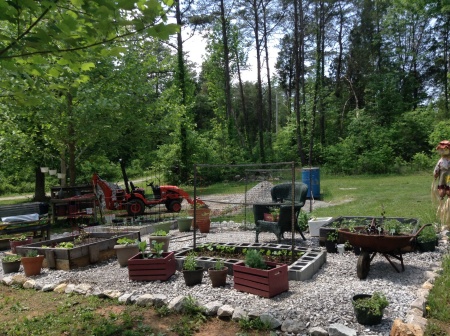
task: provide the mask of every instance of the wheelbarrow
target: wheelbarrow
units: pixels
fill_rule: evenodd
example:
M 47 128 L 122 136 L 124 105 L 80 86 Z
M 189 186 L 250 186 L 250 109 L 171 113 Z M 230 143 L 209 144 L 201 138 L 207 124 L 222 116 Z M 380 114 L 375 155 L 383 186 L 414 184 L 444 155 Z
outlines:
M 404 271 L 404 266 L 402 253 L 409 250 L 412 250 L 417 237 L 424 228 L 432 224 L 424 224 L 415 234 L 405 235 L 371 234 L 367 234 L 365 228 L 358 227 L 354 232 L 344 228 L 338 230 L 339 238 L 349 242 L 352 246 L 361 248 L 361 253 L 357 262 L 357 275 L 359 279 L 365 279 L 369 272 L 371 262 L 377 253 L 381 254 L 385 257 L 395 270 L 399 273 Z M 398 268 L 392 261 L 391 258 L 399 260 L 401 264 L 401 272 Z

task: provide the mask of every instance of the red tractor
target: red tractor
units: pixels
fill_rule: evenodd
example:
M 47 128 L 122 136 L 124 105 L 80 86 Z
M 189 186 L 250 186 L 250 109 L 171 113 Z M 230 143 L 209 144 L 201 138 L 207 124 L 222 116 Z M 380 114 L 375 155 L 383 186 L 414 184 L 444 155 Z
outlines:
M 151 186 L 153 193 L 153 197 L 146 197 L 144 189 L 137 187 L 128 179 L 123 162 L 120 160 L 121 167 L 125 185 L 125 190 L 116 184 L 110 183 L 100 178 L 96 172 L 93 176 L 92 180 L 95 190 L 99 197 L 102 206 L 109 210 L 122 210 L 126 209 L 130 216 L 138 216 L 144 214 L 146 206 L 150 208 L 163 203 L 169 212 L 179 212 L 181 209 L 181 204 L 184 198 L 190 204 L 194 204 L 188 193 L 176 186 L 168 185 L 157 186 L 152 182 L 147 186 Z M 204 204 L 204 202 L 197 198 L 197 204 Z

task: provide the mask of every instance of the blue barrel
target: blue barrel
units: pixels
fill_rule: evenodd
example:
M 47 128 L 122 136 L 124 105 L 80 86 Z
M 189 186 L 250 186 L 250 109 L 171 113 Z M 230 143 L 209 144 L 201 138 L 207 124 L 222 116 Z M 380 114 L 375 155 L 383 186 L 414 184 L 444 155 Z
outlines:
M 302 171 L 302 182 L 306 184 L 308 187 L 307 198 L 311 198 L 311 192 L 314 199 L 320 199 L 320 169 L 317 167 L 313 167 L 311 168 L 303 168 Z

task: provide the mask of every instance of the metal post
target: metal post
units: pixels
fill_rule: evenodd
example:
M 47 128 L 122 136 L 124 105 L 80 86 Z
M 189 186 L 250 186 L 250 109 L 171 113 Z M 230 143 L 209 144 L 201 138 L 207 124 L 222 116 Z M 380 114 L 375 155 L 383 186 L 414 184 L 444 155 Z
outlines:
M 195 252 L 196 244 L 196 209 L 197 201 L 196 203 L 197 197 L 196 189 L 197 181 L 197 166 L 198 165 L 194 164 L 194 195 L 193 193 L 194 199 L 194 213 L 193 217 L 194 225 L 193 246 Z
M 295 163 L 291 161 L 291 172 L 292 178 L 291 197 L 292 201 L 291 208 L 291 228 L 292 232 L 291 249 L 292 253 L 291 254 L 291 262 L 294 263 L 294 255 L 295 235 Z

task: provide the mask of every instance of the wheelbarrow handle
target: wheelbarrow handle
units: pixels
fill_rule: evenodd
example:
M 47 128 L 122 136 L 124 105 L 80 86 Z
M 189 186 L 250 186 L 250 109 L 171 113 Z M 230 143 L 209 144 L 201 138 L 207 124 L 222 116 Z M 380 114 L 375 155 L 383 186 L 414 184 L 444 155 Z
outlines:
M 426 224 L 421 227 L 412 237 L 411 241 L 413 241 L 420 233 L 425 227 L 433 225 L 430 223 L 428 224 Z

